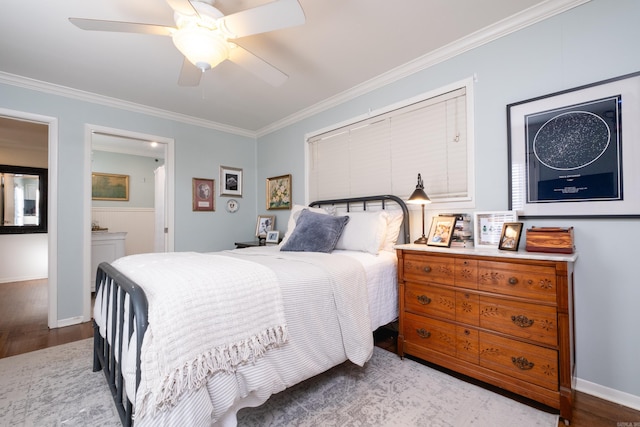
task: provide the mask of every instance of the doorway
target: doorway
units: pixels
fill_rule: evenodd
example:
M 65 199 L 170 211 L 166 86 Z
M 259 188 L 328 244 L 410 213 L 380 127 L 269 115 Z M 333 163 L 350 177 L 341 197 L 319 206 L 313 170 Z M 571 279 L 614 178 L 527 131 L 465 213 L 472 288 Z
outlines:
M 162 211 L 164 219 L 156 223 L 156 228 L 160 228 L 159 238 L 161 242 L 160 247 L 153 246 L 156 251 L 174 251 L 173 221 L 174 191 L 174 139 L 92 125 L 86 125 L 85 144 L 85 177 L 86 189 L 85 193 L 84 226 L 85 233 L 84 246 L 85 246 L 83 263 L 84 267 L 84 310 L 83 314 L 85 321 L 89 321 L 91 317 L 91 284 L 92 265 L 91 260 L 92 226 L 96 226 L 92 222 L 92 168 L 93 152 L 119 153 L 121 155 L 144 156 L 154 158 L 162 157 L 164 161 L 164 182 L 165 186 L 163 206 L 155 206 L 155 212 Z
M 7 124 L 14 122 L 29 122 L 39 126 L 47 126 L 47 167 L 48 171 L 47 200 L 48 222 L 46 238 L 46 271 L 48 286 L 47 285 L 48 312 L 47 323 L 49 328 L 58 328 L 57 309 L 57 256 L 56 252 L 57 242 L 57 212 L 58 140 L 58 123 L 57 118 L 24 112 L 0 108 L 0 116 L 7 120 Z M 25 140 L 21 141 L 21 145 L 26 144 Z

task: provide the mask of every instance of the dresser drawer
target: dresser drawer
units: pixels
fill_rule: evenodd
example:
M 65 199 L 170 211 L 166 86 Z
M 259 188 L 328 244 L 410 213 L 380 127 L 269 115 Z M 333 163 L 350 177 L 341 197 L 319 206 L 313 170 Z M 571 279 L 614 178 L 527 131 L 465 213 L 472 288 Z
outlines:
M 456 326 L 456 357 L 458 358 L 475 364 L 479 364 L 479 334 L 478 330 L 461 326 Z
M 456 316 L 455 301 L 455 292 L 452 290 L 445 289 L 423 284 L 419 284 L 408 281 L 405 285 L 405 310 L 417 314 L 425 314 L 453 320 Z
M 479 357 L 481 366 L 500 372 L 518 379 L 532 383 L 551 390 L 558 390 L 558 356 L 557 351 L 508 339 L 484 332 L 479 332 Z
M 411 254 L 405 254 L 403 268 L 405 280 L 413 281 L 428 282 L 443 284 L 453 285 L 454 281 L 454 262 L 453 258 L 430 256 Z
M 453 356 L 456 356 L 456 333 L 454 325 L 446 322 L 416 315 L 409 313 L 405 313 L 403 329 L 404 341 L 419 346 L 430 349 Z
M 455 319 L 459 322 L 477 326 L 479 325 L 480 301 L 480 297 L 477 295 L 462 291 L 457 290 L 455 293 L 456 297 L 456 308 L 455 306 L 456 315 Z
M 551 302 L 556 302 L 556 273 L 555 268 L 551 267 L 538 266 L 503 262 L 480 261 L 478 265 L 478 289 L 489 292 L 535 299 Z
M 454 266 L 455 266 L 454 278 L 455 286 L 472 289 L 478 289 L 478 260 L 473 260 L 461 258 L 456 258 Z
M 553 346 L 557 346 L 557 316 L 555 307 L 543 306 L 482 296 L 480 300 L 480 327 L 535 341 Z

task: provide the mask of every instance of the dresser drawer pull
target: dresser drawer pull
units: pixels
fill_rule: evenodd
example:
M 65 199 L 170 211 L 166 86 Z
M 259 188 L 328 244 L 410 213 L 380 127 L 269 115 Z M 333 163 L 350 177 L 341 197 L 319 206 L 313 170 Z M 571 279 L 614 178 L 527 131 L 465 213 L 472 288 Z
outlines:
M 418 298 L 417 299 L 420 304 L 425 305 L 430 304 L 430 303 L 432 300 L 428 296 L 424 295 L 420 295 L 416 297 Z
M 521 370 L 529 370 L 533 368 L 534 367 L 534 363 L 533 362 L 529 362 L 525 357 L 512 357 L 512 362 L 515 366 Z
M 421 329 L 416 329 L 416 331 L 419 337 L 424 338 L 428 338 L 431 336 L 431 332 L 428 331 L 423 328 L 419 328 Z
M 508 280 L 509 285 L 516 285 L 518 283 L 518 279 L 515 277 L 510 277 Z
M 425 266 L 423 269 L 424 272 L 429 273 L 430 273 L 432 269 L 431 268 L 430 266 Z
M 521 315 L 517 315 L 519 316 L 512 315 L 511 318 L 512 322 L 516 325 L 522 328 L 525 328 L 530 327 L 533 325 L 534 321 L 533 319 L 528 319 L 527 316 Z

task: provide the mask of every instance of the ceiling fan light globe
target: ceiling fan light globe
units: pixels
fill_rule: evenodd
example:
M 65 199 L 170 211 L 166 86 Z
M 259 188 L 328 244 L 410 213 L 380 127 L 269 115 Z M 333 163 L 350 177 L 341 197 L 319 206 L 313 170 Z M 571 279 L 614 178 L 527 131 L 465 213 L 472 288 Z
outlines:
M 207 70 L 211 69 L 211 65 L 209 63 L 201 62 L 196 62 L 198 63 L 193 64 L 203 72 L 207 71 Z
M 227 59 L 229 55 L 229 47 L 224 39 L 214 31 L 199 27 L 186 27 L 178 30 L 173 34 L 172 39 L 176 47 L 190 62 L 203 71 L 213 68 L 223 61 Z

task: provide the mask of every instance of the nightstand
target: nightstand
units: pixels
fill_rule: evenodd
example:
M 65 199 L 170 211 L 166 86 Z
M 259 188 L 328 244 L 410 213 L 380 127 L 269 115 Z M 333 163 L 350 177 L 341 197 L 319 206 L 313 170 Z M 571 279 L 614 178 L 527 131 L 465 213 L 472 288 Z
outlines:
M 237 249 L 252 247 L 261 246 L 259 240 L 254 240 L 256 241 L 240 242 L 235 242 L 236 248 Z

